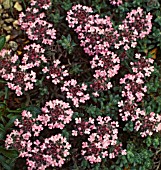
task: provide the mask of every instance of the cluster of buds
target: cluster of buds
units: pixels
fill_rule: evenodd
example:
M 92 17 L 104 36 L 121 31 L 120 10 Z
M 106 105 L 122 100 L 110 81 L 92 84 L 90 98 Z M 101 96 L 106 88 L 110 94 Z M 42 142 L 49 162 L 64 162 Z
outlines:
M 78 85 L 76 80 L 74 79 L 72 79 L 68 81 L 64 81 L 64 84 L 62 88 L 61 86 L 61 91 L 64 92 L 66 92 L 66 98 L 71 99 L 73 103 L 73 104 L 75 107 L 79 107 L 80 102 L 81 103 L 85 103 L 88 99 L 89 101 L 90 97 L 89 94 L 86 94 L 83 92 L 87 91 L 87 84 L 86 86 L 83 82 L 81 85 Z
M 8 134 L 6 139 L 5 142 L 5 147 L 8 149 L 12 148 L 13 149 L 17 149 L 19 152 L 19 157 L 26 158 L 26 165 L 28 166 L 28 170 L 44 170 L 49 167 L 61 167 L 64 163 L 66 158 L 69 154 L 69 149 L 70 151 L 71 146 L 67 141 L 67 139 L 60 134 L 57 134 L 48 138 L 42 138 L 41 136 L 43 133 L 44 128 L 45 128 L 44 124 L 42 124 L 42 118 L 44 118 L 39 116 L 34 118 L 31 112 L 24 110 L 22 113 L 22 120 L 20 120 L 16 119 L 14 123 L 19 129 L 20 130 L 14 130 L 9 134 Z M 72 111 L 69 109 L 65 111 L 67 116 L 68 113 L 68 119 L 66 116 L 66 124 L 69 120 L 69 114 L 72 114 Z M 69 106 L 66 103 L 60 102 L 63 105 L 67 105 L 63 107 Z M 50 116 L 48 117 L 49 121 L 54 117 Z M 59 114 L 58 120 L 63 117 L 63 113 L 61 118 Z M 41 131 L 41 135 L 40 134 Z
M 118 142 L 118 128 L 119 126 L 117 121 L 112 121 L 110 117 L 109 116 L 103 117 L 99 116 L 95 119 L 89 118 L 89 120 L 87 121 L 83 120 L 80 118 L 76 118 L 75 121 L 75 130 L 71 131 L 73 136 L 84 135 L 88 136 L 88 137 L 87 141 L 83 141 L 82 144 L 82 148 L 81 153 L 87 161 L 88 160 L 91 164 L 95 163 L 98 163 L 102 161 L 102 159 L 109 157 L 110 159 L 114 158 L 119 154 L 125 155 L 126 151 L 121 149 L 122 144 Z

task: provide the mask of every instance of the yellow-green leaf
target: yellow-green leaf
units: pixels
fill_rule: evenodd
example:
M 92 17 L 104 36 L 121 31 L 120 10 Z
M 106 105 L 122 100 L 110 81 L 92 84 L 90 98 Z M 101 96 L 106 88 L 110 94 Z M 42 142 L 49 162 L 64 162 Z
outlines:
M 156 59 L 157 49 L 158 48 L 154 48 L 154 49 L 150 51 L 150 53 L 153 59 Z

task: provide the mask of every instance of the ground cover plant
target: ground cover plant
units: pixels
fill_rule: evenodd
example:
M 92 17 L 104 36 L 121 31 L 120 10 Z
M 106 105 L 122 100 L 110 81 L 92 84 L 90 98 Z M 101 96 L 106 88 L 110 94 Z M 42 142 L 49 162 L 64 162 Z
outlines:
M 160 58 L 161 52 L 161 3 L 156 0 L 135 0 L 131 1 L 117 0 L 79 0 L 75 1 L 69 0 L 23 0 L 18 2 L 22 10 L 15 11 L 10 9 L 11 14 L 17 19 L 19 33 L 15 36 L 19 43 L 17 50 L 14 50 L 8 46 L 6 32 L 2 30 L 0 40 L 0 138 L 0 158 L 1 168 L 7 170 L 69 170 L 159 170 L 161 166 L 161 85 L 161 62 Z

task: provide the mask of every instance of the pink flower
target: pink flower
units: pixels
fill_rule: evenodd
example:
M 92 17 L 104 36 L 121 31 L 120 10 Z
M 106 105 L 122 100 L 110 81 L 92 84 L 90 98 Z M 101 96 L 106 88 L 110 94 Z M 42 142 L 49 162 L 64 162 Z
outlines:
M 123 150 L 122 150 L 121 154 L 124 155 L 128 154 L 127 153 L 125 149 Z
M 161 131 L 161 123 L 159 123 L 157 127 L 157 131 Z

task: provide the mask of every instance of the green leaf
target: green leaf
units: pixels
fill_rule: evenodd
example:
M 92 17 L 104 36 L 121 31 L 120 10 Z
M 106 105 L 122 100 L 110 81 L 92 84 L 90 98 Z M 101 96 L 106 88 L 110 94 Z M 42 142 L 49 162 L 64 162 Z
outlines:
M 67 2 L 61 2 L 61 6 L 64 10 L 68 11 L 70 8 L 71 10 L 72 4 L 70 1 L 71 0 L 67 0 Z
M 12 170 L 12 169 L 9 165 L 5 163 L 5 159 L 4 156 L 0 155 L 0 162 L 2 166 L 3 166 L 5 170 Z
M 159 143 L 159 138 L 155 138 L 153 141 L 153 145 L 156 149 L 158 147 Z
M 127 158 L 130 163 L 133 163 L 134 161 L 135 156 L 134 155 L 131 151 L 128 151 L 127 154 Z
M 66 136 L 64 137 L 69 138 L 69 132 L 68 131 L 64 129 L 62 132 L 63 136 Z
M 4 46 L 6 41 L 6 38 L 3 34 L 0 38 L 0 52 Z
M 9 120 L 9 121 L 5 126 L 5 128 L 6 130 L 14 126 L 14 122 L 17 117 L 13 117 L 15 118 Z
M 0 115 L 2 116 L 5 112 L 6 108 L 6 104 L 2 102 L 0 102 Z
M 82 168 L 85 169 L 86 169 L 87 165 L 88 167 L 88 162 L 85 160 L 84 159 L 81 163 Z
M 11 113 L 6 116 L 10 119 L 15 119 L 13 120 L 21 118 L 21 115 L 16 115 L 12 113 Z
M 94 170 L 100 170 L 100 165 L 98 164 L 94 166 Z
M 5 128 L 3 124 L 0 124 L 0 138 L 2 141 L 5 137 L 5 133 L 6 134 Z
M 30 111 L 33 116 L 33 117 L 37 117 L 41 112 L 41 109 L 39 107 L 31 105 L 31 106 L 28 107 L 23 110 L 25 110 Z
M 18 156 L 18 152 L 15 150 L 7 150 L 2 147 L 0 147 L 0 153 L 9 158 L 17 158 Z
M 25 0 L 21 0 L 25 9 L 26 9 L 26 5 Z
M 149 147 L 151 145 L 152 141 L 151 142 L 151 137 L 147 137 L 146 142 L 147 146 Z

